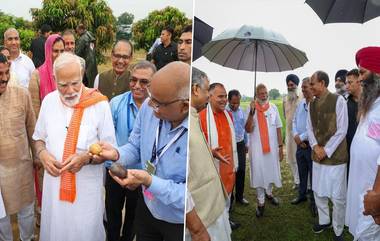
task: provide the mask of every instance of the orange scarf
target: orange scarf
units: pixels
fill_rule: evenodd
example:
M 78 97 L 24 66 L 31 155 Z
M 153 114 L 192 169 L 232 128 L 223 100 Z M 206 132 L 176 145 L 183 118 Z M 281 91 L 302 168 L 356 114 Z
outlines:
M 255 107 L 257 111 L 257 117 L 259 129 L 260 137 L 262 148 L 263 153 L 265 154 L 270 152 L 269 136 L 268 127 L 266 119 L 264 112 L 268 110 L 270 106 L 269 102 L 263 105 L 264 106 L 259 105 L 256 101 Z
M 83 91 L 79 103 L 74 106 L 74 111 L 70 121 L 70 123 L 66 137 L 65 142 L 62 160 L 64 161 L 71 155 L 76 153 L 76 150 L 80 127 L 81 122 L 84 111 L 84 109 L 97 103 L 101 101 L 108 101 L 107 97 L 101 94 L 95 89 L 88 89 L 83 86 Z M 66 171 L 61 174 L 60 191 L 60 200 L 69 202 L 73 203 L 76 197 L 76 183 L 75 174 L 68 171 Z

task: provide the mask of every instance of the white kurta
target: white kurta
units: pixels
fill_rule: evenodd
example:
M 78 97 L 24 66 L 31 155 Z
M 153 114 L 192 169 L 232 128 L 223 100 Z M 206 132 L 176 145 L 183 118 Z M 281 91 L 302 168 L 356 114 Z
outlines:
M 282 127 L 280 116 L 278 110 L 276 106 L 270 103 L 270 106 L 265 113 L 266 118 L 268 127 L 270 148 L 270 152 L 264 155 L 262 149 L 259 130 L 258 128 L 257 111 L 254 116 L 254 128 L 252 133 L 249 133 L 249 154 L 251 167 L 250 170 L 250 181 L 251 187 L 256 188 L 258 187 L 267 188 L 270 183 L 272 183 L 278 187 L 282 187 L 281 180 L 281 176 L 279 158 L 278 146 L 277 129 Z
M 60 177 L 54 177 L 50 175 L 45 171 L 44 175 L 42 205 L 40 237 L 40 241 L 76 241 L 80 240 L 105 241 L 105 233 L 103 223 L 104 202 L 103 195 L 103 164 L 97 165 L 84 165 L 80 171 L 76 173 L 76 198 L 74 203 L 59 200 Z M 33 137 L 34 140 L 41 140 L 45 141 L 47 150 L 58 160 L 61 161 L 63 153 L 65 139 L 70 120 L 74 109 L 64 106 L 59 98 L 58 92 L 55 91 L 46 96 L 42 104 L 39 116 Z M 108 142 L 112 144 L 116 143 L 112 118 L 110 108 L 108 102 L 103 101 L 85 109 L 80 127 L 77 148 L 77 154 L 86 151 L 91 144 L 100 140 Z
M 347 164 L 335 165 L 324 165 L 313 161 L 312 180 L 312 190 L 320 197 L 326 197 L 338 199 L 345 199 L 346 195 L 346 174 Z M 325 145 L 324 149 L 328 157 L 331 157 L 339 145 L 344 139 L 346 135 L 348 126 L 348 118 L 346 102 L 342 96 L 339 96 L 336 104 L 336 122 L 337 130 Z M 309 112 L 307 123 L 307 127 L 309 143 L 312 148 L 318 144 L 314 134 Z M 309 105 L 309 111 L 310 109 L 310 103 Z
M 380 226 L 375 224 L 373 218 L 370 216 L 365 216 L 361 213 L 364 211 L 363 202 L 363 198 L 367 191 L 372 189 L 375 180 L 378 167 L 377 163 L 380 159 L 380 98 L 378 98 L 365 118 L 360 121 L 351 146 L 351 155 L 349 181 L 348 187 L 346 217 L 346 224 L 349 228 L 350 233 L 354 235 L 355 238 L 360 238 L 363 240 L 372 240 L 367 238 L 365 235 L 372 232 L 377 234 L 380 240 Z

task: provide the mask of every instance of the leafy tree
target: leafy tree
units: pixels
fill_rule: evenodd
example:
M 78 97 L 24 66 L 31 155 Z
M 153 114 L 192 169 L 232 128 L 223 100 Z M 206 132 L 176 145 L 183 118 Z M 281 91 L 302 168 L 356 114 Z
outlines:
M 32 39 L 36 36 L 36 33 L 32 30 L 32 23 L 27 21 L 22 18 L 15 17 L 11 15 L 6 14 L 0 11 L 0 43 L 3 44 L 4 42 L 4 33 L 7 29 L 12 27 L 17 29 L 19 33 L 21 44 L 21 49 L 25 51 L 29 50 Z
M 134 15 L 130 13 L 126 12 L 125 12 L 119 16 L 117 20 L 117 23 L 118 25 L 123 24 L 132 24 L 134 20 Z
M 278 89 L 271 89 L 269 92 L 269 99 L 274 100 L 280 97 L 280 93 Z
M 151 45 L 154 43 L 155 39 L 159 37 L 162 29 L 168 26 L 172 27 L 174 30 L 174 35 L 172 39 L 176 42 L 179 34 L 186 25 L 191 24 L 191 19 L 186 18 L 185 14 L 181 12 L 176 8 L 172 7 L 166 7 L 165 9 L 152 11 L 147 17 L 135 23 L 132 29 L 133 36 L 133 40 L 137 49 L 144 49 L 148 51 Z
M 54 32 L 60 32 L 66 29 L 74 29 L 81 23 L 88 27 L 86 28 L 95 35 L 96 41 L 96 48 L 97 58 L 99 63 L 104 62 L 104 57 L 102 53 L 110 48 L 114 40 L 116 27 L 115 25 L 116 21 L 111 9 L 104 0 L 78 0 L 74 1 L 70 0 L 44 0 L 43 3 L 42 9 L 30 9 L 37 29 L 44 23 L 49 24 Z

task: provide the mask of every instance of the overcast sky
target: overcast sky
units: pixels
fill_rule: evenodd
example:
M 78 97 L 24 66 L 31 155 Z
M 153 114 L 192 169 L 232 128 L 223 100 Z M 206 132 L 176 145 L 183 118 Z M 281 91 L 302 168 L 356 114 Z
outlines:
M 113 11 L 116 17 L 120 15 L 126 11 L 135 15 L 135 20 L 141 19 L 147 16 L 150 11 L 160 9 L 170 6 L 176 7 L 186 14 L 187 18 L 192 18 L 193 14 L 193 5 L 191 0 L 105 0 L 109 5 Z M 1 11 L 18 17 L 22 17 L 28 20 L 31 20 L 30 8 L 42 8 L 42 0 L 0 0 L 1 6 Z
M 257 83 L 265 83 L 269 89 L 276 88 L 282 93 L 286 92 L 285 77 L 290 73 L 295 73 L 302 78 L 310 75 L 317 70 L 324 70 L 329 74 L 330 80 L 333 79 L 337 70 L 342 68 L 351 69 L 355 67 L 355 54 L 359 48 L 372 45 L 380 46 L 380 21 L 379 17 L 363 24 L 331 24 L 323 25 L 321 21 L 304 0 L 252 0 L 248 1 L 240 0 L 221 0 L 217 1 L 211 0 L 195 0 L 195 15 L 210 25 L 214 28 L 214 37 L 227 28 L 238 27 L 245 24 L 259 26 L 282 33 L 291 45 L 306 52 L 309 61 L 304 66 L 293 71 L 274 73 L 257 72 Z M 208 74 L 212 82 L 220 82 L 225 84 L 227 91 L 234 88 L 249 96 L 253 96 L 253 73 L 246 71 L 238 71 L 212 63 L 204 56 L 194 62 L 194 66 L 198 67 Z M 330 82 L 329 90 L 334 90 L 333 84 Z

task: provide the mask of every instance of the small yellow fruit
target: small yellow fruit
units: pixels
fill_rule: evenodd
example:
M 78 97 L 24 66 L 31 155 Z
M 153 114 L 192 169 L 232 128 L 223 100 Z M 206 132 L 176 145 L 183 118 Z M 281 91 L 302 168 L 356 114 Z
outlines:
M 97 143 L 95 143 L 91 145 L 90 146 L 89 150 L 91 154 L 95 155 L 99 155 L 102 150 L 101 146 Z

